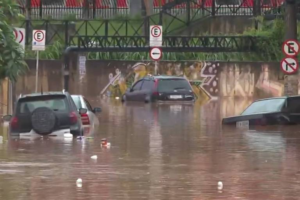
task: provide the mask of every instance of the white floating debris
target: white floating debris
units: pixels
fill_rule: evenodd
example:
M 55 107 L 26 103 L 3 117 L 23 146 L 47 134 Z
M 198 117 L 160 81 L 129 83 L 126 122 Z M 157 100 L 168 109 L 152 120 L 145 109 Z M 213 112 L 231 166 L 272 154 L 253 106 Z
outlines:
M 115 97 L 116 101 L 117 100 L 121 99 L 119 97 Z
M 78 178 L 76 182 L 77 187 L 82 187 L 82 179 L 80 178 Z
M 82 179 L 80 178 L 78 178 L 76 182 L 77 183 L 82 183 Z
M 75 185 L 79 188 L 83 187 L 82 186 L 82 183 L 78 183 Z
M 93 155 L 92 157 L 91 155 L 91 159 L 95 159 L 96 160 L 97 159 L 97 155 Z
M 69 133 L 67 133 L 63 135 L 65 136 L 63 137 L 68 138 L 73 138 L 73 135 Z
M 218 183 L 218 189 L 221 190 L 223 189 L 223 184 L 220 180 Z

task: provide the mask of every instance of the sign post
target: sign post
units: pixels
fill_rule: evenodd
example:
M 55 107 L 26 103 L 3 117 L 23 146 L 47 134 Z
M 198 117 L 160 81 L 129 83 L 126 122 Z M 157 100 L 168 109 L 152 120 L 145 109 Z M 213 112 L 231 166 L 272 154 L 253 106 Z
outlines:
M 281 61 L 281 70 L 287 75 L 291 75 L 296 73 L 298 69 L 298 63 L 297 58 L 296 58 L 299 53 L 300 47 L 298 46 L 300 46 L 297 40 L 288 40 L 284 42 L 282 46 L 282 50 L 286 57 Z
M 157 73 L 158 67 L 158 62 L 162 57 L 162 50 L 158 47 L 162 47 L 163 43 L 163 37 L 162 26 L 158 25 L 153 25 L 151 26 L 150 27 L 150 37 L 149 46 L 154 48 L 151 48 L 150 51 L 150 55 L 151 59 L 155 61 L 155 73 Z
M 14 28 L 14 33 L 16 42 L 18 42 L 21 46 L 23 51 L 25 51 L 25 29 L 23 28 Z
M 298 93 L 298 76 L 296 75 L 299 67 L 298 65 L 297 56 L 300 50 L 298 41 L 294 39 L 289 39 L 284 42 L 282 46 L 282 50 L 286 57 L 282 60 L 280 65 L 281 69 L 285 75 L 284 78 L 284 94 L 289 96 L 290 95 L 297 95 Z
M 162 30 L 162 26 L 156 25 L 152 26 L 150 26 L 150 45 L 148 46 L 153 47 L 161 47 L 162 45 L 163 35 Z
M 38 92 L 38 84 L 39 60 L 39 51 L 45 51 L 46 31 L 44 30 L 33 30 L 32 46 L 32 50 L 35 51 L 37 51 L 36 66 L 36 76 L 35 91 Z

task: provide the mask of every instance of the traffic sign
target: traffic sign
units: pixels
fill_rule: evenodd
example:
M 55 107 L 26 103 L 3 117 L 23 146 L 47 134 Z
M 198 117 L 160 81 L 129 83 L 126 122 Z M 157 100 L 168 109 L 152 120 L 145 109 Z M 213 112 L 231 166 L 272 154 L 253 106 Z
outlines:
M 284 58 L 281 62 L 281 68 L 284 73 L 289 74 L 293 74 L 297 71 L 299 66 L 297 60 L 293 58 Z
M 150 51 L 150 56 L 152 60 L 157 61 L 161 59 L 162 57 L 162 52 L 160 48 L 154 47 L 156 48 L 152 48 Z
M 282 46 L 282 50 L 284 54 L 288 57 L 292 57 L 297 55 L 299 52 L 299 44 L 297 40 L 288 40 L 284 42 Z
M 44 30 L 33 30 L 32 48 L 32 50 L 37 51 L 44 51 L 45 49 L 46 33 L 46 31 Z
M 14 28 L 14 33 L 16 42 L 18 42 L 22 47 L 24 51 L 25 49 L 25 29 L 23 28 Z
M 161 47 L 162 45 L 163 36 L 162 29 L 163 31 L 162 26 L 157 25 L 154 25 L 150 26 L 150 39 L 149 43 L 150 42 L 149 46 L 152 47 Z

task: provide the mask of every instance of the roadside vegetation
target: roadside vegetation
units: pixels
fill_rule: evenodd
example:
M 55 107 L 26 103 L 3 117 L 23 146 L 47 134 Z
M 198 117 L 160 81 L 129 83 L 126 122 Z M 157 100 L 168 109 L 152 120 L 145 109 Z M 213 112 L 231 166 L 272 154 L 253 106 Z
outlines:
M 20 45 L 15 40 L 15 38 L 12 24 L 17 22 L 22 19 L 23 19 L 22 15 L 18 14 L 18 5 L 11 0 L 1 0 L 0 3 L 0 80 L 7 78 L 13 81 L 16 81 L 17 77 L 21 74 L 27 70 L 27 66 L 24 60 L 24 53 Z

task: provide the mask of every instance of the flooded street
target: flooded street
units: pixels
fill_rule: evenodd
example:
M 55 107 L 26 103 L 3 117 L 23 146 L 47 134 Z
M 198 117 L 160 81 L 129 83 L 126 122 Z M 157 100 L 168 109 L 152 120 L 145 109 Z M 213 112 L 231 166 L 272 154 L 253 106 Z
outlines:
M 234 127 L 222 127 L 220 121 L 225 115 L 230 115 L 229 111 L 219 102 L 214 102 L 201 106 L 200 104 L 190 105 L 127 104 L 123 105 L 118 101 L 106 101 L 97 102 L 90 101 L 93 106 L 101 106 L 103 112 L 99 114 L 100 126 L 94 137 L 83 140 L 57 139 L 53 138 L 29 140 L 8 140 L 3 132 L 4 139 L 0 146 L 0 200 L 7 200 L 66 200 L 70 199 L 83 200 L 103 199 L 108 200 L 119 200 L 145 199 L 149 200 L 188 199 L 196 200 L 213 199 L 225 199 L 286 200 L 299 199 L 300 189 L 300 126 L 280 127 L 260 127 L 256 130 L 239 130 Z M 107 138 L 111 144 L 111 148 L 102 148 L 100 144 L 102 138 Z M 76 181 L 80 177 L 83 181 L 82 187 L 76 187 Z M 221 192 L 217 188 L 219 180 L 223 182 L 224 187 Z M 234 112 L 240 112 L 246 105 L 238 110 L 230 109 Z M 98 155 L 97 161 L 90 158 L 94 155 Z

